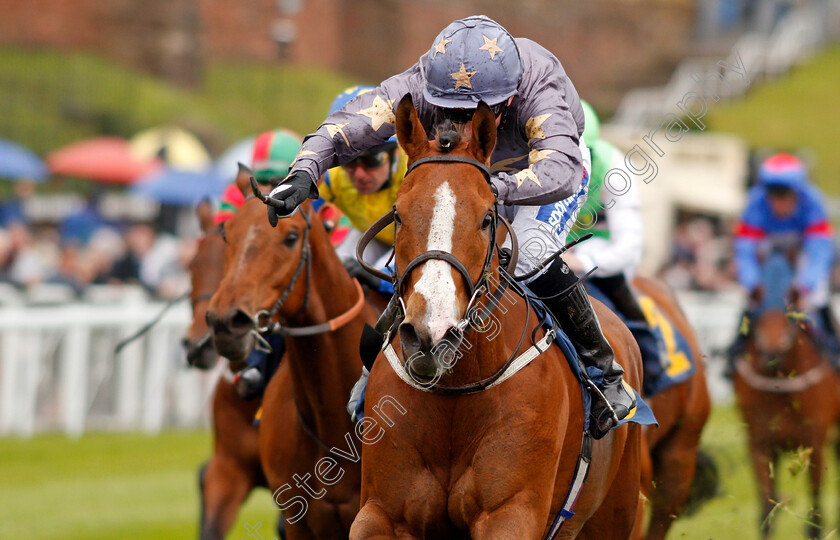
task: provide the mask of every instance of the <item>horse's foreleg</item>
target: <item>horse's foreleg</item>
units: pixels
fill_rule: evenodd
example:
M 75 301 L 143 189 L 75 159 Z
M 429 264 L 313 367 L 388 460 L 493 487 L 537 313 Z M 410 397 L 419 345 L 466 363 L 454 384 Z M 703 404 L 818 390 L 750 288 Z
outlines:
M 394 527 L 390 519 L 386 513 L 378 504 L 368 502 L 363 505 L 352 524 L 349 536 L 351 540 L 387 540 L 401 538 L 412 538 L 408 536 L 400 536 L 399 538 L 395 532 Z
M 776 505 L 776 500 L 774 480 L 771 474 L 771 467 L 775 467 L 777 459 L 775 454 L 772 450 L 763 448 L 751 441 L 750 446 L 751 461 L 753 466 L 756 477 L 761 505 L 761 511 L 759 517 L 759 525 L 761 537 L 766 539 L 770 536 L 772 521 L 772 512 Z
M 235 461 L 215 455 L 207 464 L 203 471 L 201 482 L 202 510 L 202 519 L 200 535 L 200 540 L 222 540 L 234 523 L 240 507 L 253 487 L 253 480 L 250 471 L 246 471 Z
M 820 538 L 823 524 L 820 502 L 821 478 L 824 463 L 823 454 L 823 443 L 820 442 L 814 446 L 809 469 L 809 476 L 812 505 L 806 530 L 807 538 Z
M 539 538 L 545 526 L 545 521 L 538 519 L 534 506 L 515 499 L 491 512 L 485 512 L 479 515 L 470 528 L 470 537 L 479 540 L 507 540 Z

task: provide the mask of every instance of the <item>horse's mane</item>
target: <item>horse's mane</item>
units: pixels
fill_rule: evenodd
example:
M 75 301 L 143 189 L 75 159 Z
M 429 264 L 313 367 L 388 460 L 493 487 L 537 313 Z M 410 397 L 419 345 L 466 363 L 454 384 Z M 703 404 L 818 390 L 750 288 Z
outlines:
M 465 125 L 456 125 L 451 120 L 445 119 L 435 124 L 433 131 L 434 135 L 434 142 L 437 150 L 442 153 L 449 153 L 468 141 L 468 134 L 465 129 Z

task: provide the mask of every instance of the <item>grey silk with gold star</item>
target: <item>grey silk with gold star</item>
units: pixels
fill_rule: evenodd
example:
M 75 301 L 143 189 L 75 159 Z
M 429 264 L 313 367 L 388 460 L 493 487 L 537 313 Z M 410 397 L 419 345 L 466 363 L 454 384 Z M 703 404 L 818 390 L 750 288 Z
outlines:
M 499 126 L 497 145 L 491 159 L 491 168 L 501 201 L 508 205 L 544 205 L 564 199 L 574 194 L 583 176 L 581 154 L 578 143 L 584 127 L 584 115 L 577 92 L 558 59 L 538 44 L 525 38 L 515 38 L 524 70 L 518 89 Z M 383 143 L 395 133 L 395 109 L 402 97 L 409 92 L 424 127 L 431 137 L 436 108 L 423 97 L 424 81 L 421 66 L 429 54 L 446 55 L 449 42 L 441 37 L 421 60 L 406 71 L 388 79 L 375 89 L 361 94 L 325 120 L 317 131 L 306 137 L 291 171 L 304 170 L 317 180 L 329 168 L 348 162 L 362 152 Z M 483 41 L 475 43 L 476 58 L 487 57 L 473 65 L 470 61 L 460 62 L 450 75 L 452 90 L 466 91 L 479 79 L 482 62 L 491 62 L 499 59 L 503 53 L 492 39 L 482 35 Z

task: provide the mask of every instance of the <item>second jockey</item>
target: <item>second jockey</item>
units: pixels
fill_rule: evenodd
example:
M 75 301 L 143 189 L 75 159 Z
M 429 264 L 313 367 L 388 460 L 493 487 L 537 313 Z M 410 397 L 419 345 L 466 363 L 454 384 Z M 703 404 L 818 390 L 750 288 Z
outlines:
M 355 255 L 356 246 L 363 233 L 379 218 L 392 208 L 407 169 L 407 158 L 398 145 L 395 137 L 391 137 L 383 143 L 363 152 L 347 163 L 330 169 L 324 174 L 319 184 L 320 199 L 313 204 L 317 211 L 325 204 L 333 204 L 350 220 L 350 226 L 347 235 L 336 247 L 336 252 L 351 276 L 375 290 L 388 295 L 393 294 L 393 287 L 390 281 L 380 280 L 367 272 L 357 261 Z M 377 235 L 366 252 L 366 262 L 384 269 L 393 252 L 394 235 L 393 227 L 388 227 Z M 374 87 L 356 86 L 347 89 L 336 97 L 330 108 L 330 114 L 334 114 L 359 95 L 372 91 Z
M 746 207 L 735 229 L 735 260 L 738 280 L 745 289 L 751 293 L 759 286 L 761 273 L 760 258 L 771 250 L 795 251 L 798 255 L 794 284 L 799 293 L 800 305 L 794 307 L 806 313 L 815 313 L 818 319 L 815 330 L 822 332 L 821 341 L 834 367 L 840 371 L 840 344 L 838 340 L 836 323 L 829 307 L 831 265 L 834 257 L 832 239 L 833 232 L 819 192 L 808 180 L 806 167 L 802 161 L 793 155 L 781 153 L 771 156 L 762 163 L 758 172 L 758 184 L 750 190 Z M 728 352 L 728 373 L 732 372 L 734 361 L 744 352 L 753 312 L 756 306 L 748 305 L 741 319 L 735 341 Z

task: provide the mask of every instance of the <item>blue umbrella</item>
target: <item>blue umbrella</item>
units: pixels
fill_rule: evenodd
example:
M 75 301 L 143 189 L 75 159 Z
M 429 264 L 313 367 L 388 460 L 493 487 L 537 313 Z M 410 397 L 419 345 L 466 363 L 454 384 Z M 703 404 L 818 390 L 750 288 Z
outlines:
M 139 180 L 131 186 L 130 191 L 134 194 L 152 199 L 165 204 L 188 206 L 193 205 L 208 197 L 218 197 L 223 193 L 226 183 L 224 179 L 220 177 L 213 166 L 201 171 L 182 170 L 165 167 Z
M 33 153 L 27 149 L 16 144 L 5 140 L 0 140 L 0 177 L 14 179 L 29 179 L 38 182 L 44 181 L 48 176 L 48 172 L 44 163 Z

